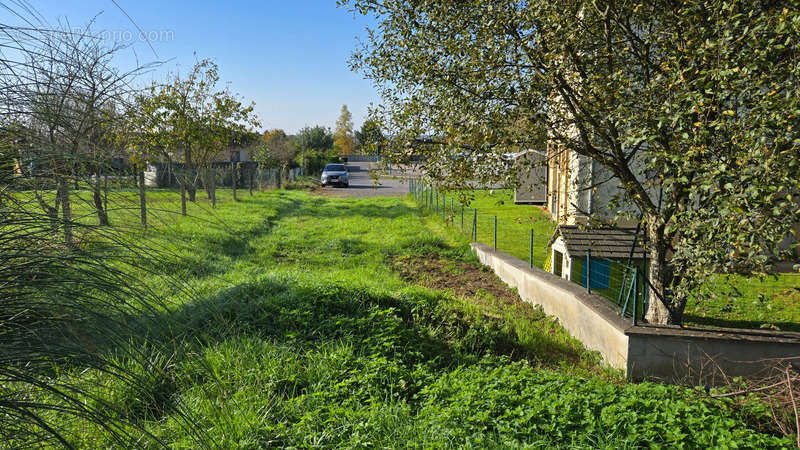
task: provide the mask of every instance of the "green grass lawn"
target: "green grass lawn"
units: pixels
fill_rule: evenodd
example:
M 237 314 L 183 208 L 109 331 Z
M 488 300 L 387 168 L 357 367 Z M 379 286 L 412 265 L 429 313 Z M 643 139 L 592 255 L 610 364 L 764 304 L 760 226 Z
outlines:
M 530 231 L 533 230 L 533 262 L 535 266 L 543 268 L 550 249 L 547 245 L 555 229 L 555 224 L 547 213 L 537 206 L 527 205 L 515 205 L 513 201 L 513 190 L 477 190 L 472 192 L 473 198 L 462 208 L 456 195 L 439 194 L 438 201 L 440 206 L 439 213 L 457 230 L 468 236 L 472 233 L 473 220 L 477 221 L 477 241 L 490 246 L 495 246 L 494 218 L 497 217 L 497 238 L 496 242 L 498 250 L 508 253 L 526 261 L 530 259 Z M 432 210 L 436 209 L 437 196 L 434 194 Z M 425 204 L 424 198 L 418 203 Z M 477 217 L 472 216 L 477 209 Z M 462 209 L 463 211 L 463 228 L 462 225 Z
M 699 291 L 706 297 L 688 303 L 686 311 L 685 322 L 691 325 L 728 327 L 735 328 L 761 328 L 800 332 L 800 274 L 784 273 L 762 277 L 745 277 L 737 275 L 719 275 L 708 281 Z
M 206 199 L 190 206 L 191 217 L 180 218 L 176 194 L 163 191 L 149 193 L 150 203 L 158 210 L 147 233 L 137 229 L 135 210 L 115 209 L 111 222 L 129 227 L 128 233 L 162 252 L 171 273 L 140 273 L 141 278 L 161 290 L 169 308 L 141 318 L 141 334 L 130 337 L 131 345 L 148 356 L 146 365 L 110 348 L 117 364 L 137 373 L 151 374 L 146 396 L 99 371 L 83 369 L 79 364 L 58 365 L 50 375 L 85 389 L 87 403 L 110 398 L 120 415 L 143 426 L 152 436 L 132 431 L 137 446 L 156 447 L 160 441 L 175 448 L 194 448 L 201 444 L 223 448 L 308 447 L 417 447 L 436 448 L 557 447 L 626 448 L 646 446 L 729 447 L 791 447 L 792 441 L 755 424 L 769 423 L 767 409 L 756 405 L 734 409 L 731 402 L 707 398 L 698 390 L 649 383 L 628 384 L 575 341 L 553 320 L 527 304 L 509 302 L 509 297 L 483 279 L 475 290 L 465 295 L 457 278 L 481 269 L 469 250 L 466 239 L 407 200 L 393 198 L 337 199 L 315 197 L 303 192 L 273 191 L 231 202 L 230 191 L 220 191 L 217 210 L 212 211 Z M 69 443 L 81 449 L 110 446 L 104 430 L 55 412 L 48 414 Z M 414 268 L 413 261 L 436 261 L 427 277 L 404 279 L 399 268 Z M 26 399 L 48 395 L 32 388 Z M 165 408 L 164 404 L 175 404 L 183 417 Z M 177 278 L 186 284 L 180 290 L 170 283 Z

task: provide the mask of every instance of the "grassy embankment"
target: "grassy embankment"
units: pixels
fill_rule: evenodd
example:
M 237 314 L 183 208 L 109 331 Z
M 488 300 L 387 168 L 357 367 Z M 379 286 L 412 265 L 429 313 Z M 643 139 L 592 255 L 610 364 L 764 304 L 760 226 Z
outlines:
M 54 375 L 80 384 L 88 391 L 106 391 L 128 408 L 120 413 L 145 425 L 155 436 L 176 447 L 193 447 L 197 440 L 160 406 L 165 402 L 180 402 L 207 440 L 222 448 L 279 446 L 372 447 L 491 447 L 506 446 L 619 448 L 656 445 L 768 447 L 790 446 L 793 441 L 766 434 L 759 424 L 769 423 L 768 411 L 762 407 L 732 408 L 729 401 L 708 399 L 695 390 L 647 383 L 626 385 L 615 372 L 603 368 L 594 353 L 587 352 L 554 321 L 528 305 L 521 304 L 476 264 L 464 239 L 406 201 L 387 198 L 353 200 L 316 198 L 304 193 L 280 191 L 247 196 L 233 204 L 228 190 L 219 192 L 219 208 L 212 213 L 204 202 L 191 206 L 189 219 L 166 213 L 145 233 L 136 230 L 135 215 L 121 210 L 112 214 L 112 223 L 125 224 L 166 254 L 174 274 L 140 274 L 160 286 L 173 308 L 142 320 L 140 336 L 130 336 L 133 346 L 153 341 L 176 350 L 170 360 L 150 359 L 166 376 L 153 378 L 152 397 L 135 399 L 117 380 L 108 380 L 102 373 L 69 366 L 56 368 Z M 58 423 L 76 447 L 104 446 L 104 432 L 75 420 Z M 180 211 L 174 193 L 150 193 L 150 206 L 163 210 Z M 179 276 L 189 287 L 175 291 L 169 281 Z M 155 445 L 146 436 L 139 445 Z M 118 365 L 134 364 L 121 357 Z M 153 368 L 131 367 L 134 372 Z
M 738 328 L 775 328 L 788 331 L 800 331 L 800 274 L 782 273 L 761 278 L 732 275 L 719 275 L 708 282 L 700 290 L 709 296 L 702 300 L 692 300 L 686 307 L 685 325 L 716 326 Z M 508 190 L 476 191 L 474 200 L 467 207 L 478 209 L 478 241 L 493 246 L 493 217 L 498 216 L 498 249 L 527 261 L 529 257 L 529 229 L 534 229 L 534 265 L 541 268 L 545 263 L 547 251 L 545 246 L 553 233 L 555 226 L 546 213 L 536 206 L 518 205 L 513 204 L 513 192 Z M 471 229 L 472 209 L 465 211 L 465 234 L 469 234 Z M 460 207 L 456 206 L 455 228 L 460 230 Z

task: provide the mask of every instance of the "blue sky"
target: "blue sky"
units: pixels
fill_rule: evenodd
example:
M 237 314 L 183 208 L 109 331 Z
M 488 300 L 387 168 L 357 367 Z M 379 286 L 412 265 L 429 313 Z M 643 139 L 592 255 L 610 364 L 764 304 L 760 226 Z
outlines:
M 143 85 L 151 79 L 163 81 L 168 72 L 187 72 L 197 58 L 211 58 L 219 65 L 221 80 L 248 101 L 254 101 L 264 129 L 281 128 L 292 134 L 305 125 L 333 126 L 343 103 L 348 105 L 356 128 L 360 127 L 370 103 L 378 103 L 379 97 L 368 81 L 347 68 L 347 59 L 357 44 L 357 37 L 366 37 L 365 27 L 372 24 L 371 19 L 353 14 L 336 6 L 335 0 L 305 0 L 298 2 L 266 0 L 256 1 L 207 1 L 177 2 L 166 0 L 116 0 L 148 37 L 158 56 L 139 38 L 137 29 L 111 0 L 29 0 L 30 4 L 51 24 L 66 20 L 73 26 L 81 26 L 96 15 L 95 31 L 106 30 L 109 37 L 135 42 L 118 61 L 121 66 L 131 65 L 137 56 L 139 61 L 168 60 L 166 64 L 142 79 Z M 0 10 L 0 20 L 8 12 Z

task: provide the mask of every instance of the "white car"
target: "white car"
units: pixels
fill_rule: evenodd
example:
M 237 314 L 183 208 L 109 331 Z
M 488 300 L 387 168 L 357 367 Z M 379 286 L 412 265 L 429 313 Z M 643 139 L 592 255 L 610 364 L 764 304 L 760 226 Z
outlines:
M 321 176 L 321 186 L 336 185 L 347 187 L 349 186 L 349 174 L 345 165 L 343 164 L 327 164 L 324 169 Z

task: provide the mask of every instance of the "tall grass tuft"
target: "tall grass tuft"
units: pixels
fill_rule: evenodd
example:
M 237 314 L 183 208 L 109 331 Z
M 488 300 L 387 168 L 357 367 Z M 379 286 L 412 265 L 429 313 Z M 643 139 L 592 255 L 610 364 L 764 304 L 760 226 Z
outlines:
M 5 175 L 0 192 L 0 426 L 1 446 L 22 447 L 51 442 L 70 447 L 74 445 L 60 432 L 58 424 L 69 416 L 99 430 L 112 442 L 127 446 L 144 438 L 159 443 L 140 423 L 168 413 L 192 434 L 193 422 L 183 407 L 169 393 L 169 362 L 179 350 L 168 343 L 146 340 L 153 323 L 145 318 L 163 317 L 169 306 L 155 286 L 148 285 L 139 274 L 161 272 L 164 250 L 148 247 L 134 242 L 118 228 L 90 225 L 83 221 L 61 219 L 54 225 L 52 217 L 39 211 L 26 196 L 14 192 L 12 188 L 18 180 Z M 104 387 L 108 380 L 124 385 L 127 399 Z M 61 231 L 69 226 L 78 239 L 70 245 L 65 244 Z M 167 285 L 181 290 L 180 278 L 166 280 Z M 204 440 L 195 434 L 199 444 Z

